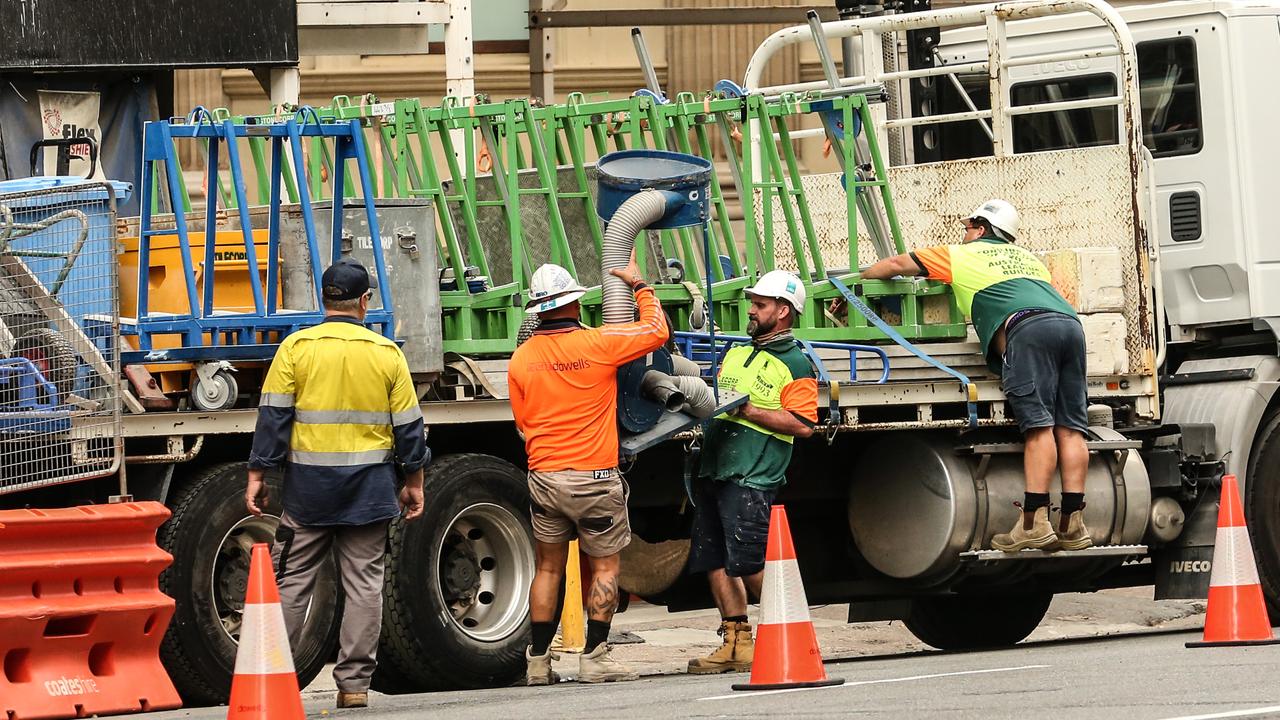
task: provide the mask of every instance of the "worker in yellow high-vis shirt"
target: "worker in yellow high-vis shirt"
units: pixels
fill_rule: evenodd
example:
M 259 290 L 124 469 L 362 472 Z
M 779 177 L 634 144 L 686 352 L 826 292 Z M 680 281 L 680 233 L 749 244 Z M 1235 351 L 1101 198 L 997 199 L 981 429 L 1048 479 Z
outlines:
M 291 646 L 297 648 L 317 574 L 331 547 L 336 549 L 345 597 L 336 670 L 337 708 L 366 706 L 380 630 L 384 571 L 383 560 L 388 522 L 402 511 L 406 520 L 414 520 L 424 512 L 423 468 L 430 459 L 423 418 L 407 363 L 397 344 L 363 326 L 371 295 L 368 271 L 357 262 L 344 258 L 325 270 L 322 279 L 325 321 L 287 336 L 276 353 L 263 386 L 249 466 L 246 508 L 260 516 L 267 499 L 263 471 L 278 468 L 284 471 L 284 511 L 272 552 Z M 399 474 L 405 476 L 403 487 L 396 493 Z
M 1025 438 L 1024 465 L 1026 484 L 1022 515 L 1010 532 L 994 536 L 992 548 L 1008 552 L 1030 549 L 1084 550 L 1093 544 L 1084 520 L 1085 482 L 1088 469 L 1086 347 L 1082 325 L 1072 306 L 1051 286 L 1049 271 L 1033 253 L 1015 243 L 1021 229 L 1017 210 L 1005 200 L 991 199 L 979 206 L 964 221 L 963 243 L 931 247 L 881 260 L 860 274 L 863 279 L 887 279 L 897 275 L 922 275 L 951 284 L 960 309 L 971 317 L 990 370 L 1000 373 L 1007 406 L 1011 409 Z M 1049 521 L 1050 487 L 1056 470 L 1060 472 L 1062 493 L 1061 514 L 1056 527 Z

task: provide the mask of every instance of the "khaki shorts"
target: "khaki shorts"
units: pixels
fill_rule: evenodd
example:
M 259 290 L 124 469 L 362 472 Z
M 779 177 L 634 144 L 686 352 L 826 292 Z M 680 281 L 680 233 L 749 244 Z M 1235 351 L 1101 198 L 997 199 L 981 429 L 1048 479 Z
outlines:
M 593 557 L 604 557 L 618 553 L 629 544 L 631 537 L 627 508 L 628 487 L 617 469 L 592 471 L 562 471 L 546 472 L 530 471 L 528 475 L 533 531 L 536 541 L 549 544 L 564 543 L 577 538 L 582 551 Z

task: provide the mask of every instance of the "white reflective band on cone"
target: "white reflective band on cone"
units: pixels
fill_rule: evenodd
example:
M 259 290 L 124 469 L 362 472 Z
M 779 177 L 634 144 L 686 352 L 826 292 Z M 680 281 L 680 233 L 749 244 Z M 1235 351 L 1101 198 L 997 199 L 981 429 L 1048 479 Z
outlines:
M 761 589 L 761 616 L 758 625 L 801 623 L 810 622 L 810 616 L 798 563 L 795 559 L 766 562 Z
M 1256 585 L 1260 582 L 1255 562 L 1250 539 L 1246 527 L 1219 527 L 1217 531 L 1214 556 L 1212 562 L 1210 586 L 1215 587 Z
M 253 675 L 283 674 L 295 672 L 281 606 L 277 604 L 253 604 L 244 605 L 240 635 L 240 644 L 236 657 L 234 674 Z

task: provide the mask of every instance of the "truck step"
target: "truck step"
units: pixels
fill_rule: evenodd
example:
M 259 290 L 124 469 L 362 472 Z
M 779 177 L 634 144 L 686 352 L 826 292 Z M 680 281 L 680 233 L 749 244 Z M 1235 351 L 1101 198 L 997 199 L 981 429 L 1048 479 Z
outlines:
M 1024 443 L 983 443 L 958 447 L 955 451 L 959 454 L 987 455 L 1000 454 L 1021 454 L 1024 449 Z M 1089 450 L 1098 452 L 1137 449 L 1141 449 L 1143 445 L 1142 441 L 1130 440 L 1087 440 L 1086 444 Z
M 1147 554 L 1147 545 L 1112 545 L 1110 546 L 1099 546 L 1077 551 L 1050 551 L 1026 549 L 1018 552 L 1009 553 L 997 550 L 979 550 L 959 553 L 963 562 L 982 563 L 1032 560 L 1045 559 L 1075 559 L 1109 557 L 1118 557 L 1127 561 L 1139 559 Z

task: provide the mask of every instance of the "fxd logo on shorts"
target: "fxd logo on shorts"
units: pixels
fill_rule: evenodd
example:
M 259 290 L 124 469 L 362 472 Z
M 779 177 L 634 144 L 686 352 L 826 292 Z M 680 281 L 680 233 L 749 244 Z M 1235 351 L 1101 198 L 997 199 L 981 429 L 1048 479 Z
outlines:
M 1211 571 L 1212 563 L 1210 560 L 1196 560 L 1192 561 L 1172 561 L 1170 572 L 1179 574 L 1190 573 L 1206 573 Z

